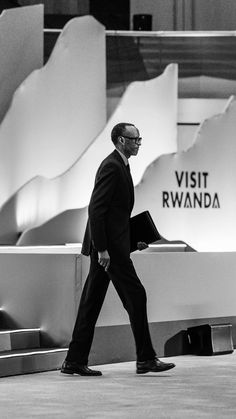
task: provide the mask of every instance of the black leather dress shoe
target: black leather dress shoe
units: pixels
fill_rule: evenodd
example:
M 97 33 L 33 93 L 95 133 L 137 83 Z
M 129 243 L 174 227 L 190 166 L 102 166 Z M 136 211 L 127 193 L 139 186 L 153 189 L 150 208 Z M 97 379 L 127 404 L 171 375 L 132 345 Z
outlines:
M 157 358 L 156 358 L 152 360 L 142 361 L 137 361 L 137 366 L 136 373 L 139 374 L 144 374 L 148 372 L 163 372 L 171 369 L 175 367 L 175 364 L 173 363 L 166 363 L 162 361 Z
M 64 362 L 61 369 L 61 373 L 70 374 L 77 374 L 83 376 L 101 376 L 103 372 L 90 369 L 87 365 L 82 365 L 75 362 L 64 361 Z

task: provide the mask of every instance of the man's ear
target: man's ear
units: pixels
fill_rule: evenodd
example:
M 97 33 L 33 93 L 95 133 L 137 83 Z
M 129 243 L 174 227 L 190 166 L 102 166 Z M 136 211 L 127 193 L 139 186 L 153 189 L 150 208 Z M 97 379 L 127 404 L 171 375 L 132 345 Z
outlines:
M 125 141 L 123 137 L 121 135 L 120 137 L 119 135 L 118 140 L 123 146 L 125 142 Z

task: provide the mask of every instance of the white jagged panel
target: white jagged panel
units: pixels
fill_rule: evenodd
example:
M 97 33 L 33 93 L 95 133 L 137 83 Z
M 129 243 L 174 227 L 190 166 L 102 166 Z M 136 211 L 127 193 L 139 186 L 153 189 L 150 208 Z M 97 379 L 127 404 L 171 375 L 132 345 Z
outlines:
M 60 245 L 76 243 L 81 243 L 83 239 L 88 216 L 87 207 L 80 209 L 75 209 L 67 210 L 50 219 L 49 221 L 37 227 L 35 227 L 24 232 L 20 237 L 15 239 L 15 243 L 19 246 L 30 245 L 51 245 L 60 244 Z M 7 238 L 12 241 L 13 236 L 9 234 Z
M 184 99 L 178 99 L 178 151 L 185 151 L 193 145 L 196 134 L 199 127 L 198 124 L 202 123 L 204 120 L 222 112 L 227 104 L 229 99 L 208 99 L 186 98 Z
M 204 98 L 182 98 L 178 100 L 178 124 L 196 124 L 204 122 L 204 120 L 208 119 L 211 117 L 220 113 L 224 110 L 228 103 L 228 99 Z
M 144 172 L 149 164 L 161 155 L 177 151 L 177 106 L 178 94 L 177 90 L 178 82 L 178 68 L 177 64 L 169 64 L 162 75 L 148 81 L 132 83 L 128 88 L 117 109 L 106 128 L 107 136 L 114 125 L 123 120 L 134 123 L 140 131 L 140 134 L 143 140 L 140 152 L 137 158 L 129 159 L 134 183 L 136 186 L 141 180 Z
M 24 7 L 13 9 L 4 10 L 0 16 L 0 105 L 0 120 L 1 122 L 10 104 L 13 95 L 16 89 L 31 72 L 43 65 L 43 5 L 35 5 L 37 6 Z
M 65 27 L 56 44 L 48 63 L 40 70 L 34 71 L 21 85 L 16 92 L 11 106 L 0 128 L 0 207 L 23 185 L 35 176 L 55 177 L 66 171 L 84 151 L 105 125 L 106 117 L 105 68 L 105 31 L 103 26 L 90 16 L 72 19 Z
M 138 157 L 131 162 L 135 185 L 139 182 L 147 166 L 160 155 L 176 150 L 176 142 L 177 88 L 177 65 L 169 65 L 164 74 L 152 80 L 145 82 L 135 82 L 128 89 L 114 114 L 103 131 L 78 160 L 65 174 L 51 180 L 39 178 L 33 180 L 23 187 L 15 197 L 15 209 L 18 231 L 23 231 L 30 228 L 36 227 L 60 213 L 73 208 L 82 208 L 88 205 L 93 186 L 96 171 L 103 158 L 113 150 L 114 146 L 110 139 L 112 127 L 117 123 L 123 121 L 135 123 L 140 128 L 140 133 L 143 137 L 143 144 Z M 8 211 L 7 205 L 4 212 Z
M 205 121 L 200 128 L 197 135 L 193 146 L 188 151 L 161 157 L 147 169 L 142 182 L 136 189 L 136 203 L 134 213 L 149 209 L 152 216 L 161 234 L 168 240 L 182 240 L 198 251 L 236 251 L 236 245 L 235 237 L 236 233 L 236 167 L 235 163 L 236 149 L 235 133 L 236 129 L 236 102 L 232 98 L 224 112 Z
M 108 122 L 105 128 L 88 149 L 72 168 L 60 178 L 60 191 L 59 198 L 61 206 L 65 202 L 72 208 L 80 208 L 88 205 L 94 182 L 96 171 L 102 160 L 115 148 L 111 140 L 111 131 L 114 125 L 120 122 L 130 122 L 134 124 L 139 128 L 143 141 L 141 149 L 137 158 L 131 159 L 131 163 L 134 186 L 139 183 L 147 166 L 159 156 L 166 153 L 176 151 L 177 147 L 177 131 L 176 127 L 177 115 L 177 65 L 174 64 L 167 67 L 163 75 L 148 81 L 131 83 L 121 100 L 121 101 L 113 115 Z M 76 184 L 77 197 L 75 197 L 73 191 Z M 60 207 L 64 210 L 68 208 Z

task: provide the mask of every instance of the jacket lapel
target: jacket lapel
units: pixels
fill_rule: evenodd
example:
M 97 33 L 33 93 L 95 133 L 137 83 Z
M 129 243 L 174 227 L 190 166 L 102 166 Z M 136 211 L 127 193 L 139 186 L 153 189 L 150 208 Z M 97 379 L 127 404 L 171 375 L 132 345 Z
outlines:
M 122 158 L 119 153 L 115 150 L 114 151 L 114 156 L 120 163 L 123 172 L 125 177 L 126 177 L 130 193 L 130 206 L 131 210 L 132 210 L 134 203 L 134 187 L 133 182 L 130 171 L 130 168 L 126 166 Z

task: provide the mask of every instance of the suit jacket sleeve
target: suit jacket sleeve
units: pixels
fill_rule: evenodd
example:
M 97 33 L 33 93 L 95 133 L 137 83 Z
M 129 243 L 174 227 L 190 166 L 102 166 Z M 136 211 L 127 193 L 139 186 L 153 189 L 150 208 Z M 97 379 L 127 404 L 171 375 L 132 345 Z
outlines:
M 107 249 L 107 237 L 106 220 L 110 207 L 115 190 L 117 186 L 118 180 L 118 171 L 116 165 L 111 163 L 107 163 L 99 169 L 96 177 L 94 189 L 91 198 L 89 206 L 89 216 L 91 232 L 91 237 L 93 245 L 98 251 L 102 251 Z

